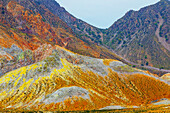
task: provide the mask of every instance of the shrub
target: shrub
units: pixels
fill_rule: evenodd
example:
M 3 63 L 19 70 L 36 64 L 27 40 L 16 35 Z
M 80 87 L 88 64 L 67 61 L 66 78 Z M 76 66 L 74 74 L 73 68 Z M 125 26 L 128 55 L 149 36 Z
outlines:
M 149 63 L 147 61 L 146 63 L 147 67 Z
M 5 11 L 2 11 L 1 14 L 5 14 Z
M 136 65 L 131 66 L 134 67 L 136 67 Z

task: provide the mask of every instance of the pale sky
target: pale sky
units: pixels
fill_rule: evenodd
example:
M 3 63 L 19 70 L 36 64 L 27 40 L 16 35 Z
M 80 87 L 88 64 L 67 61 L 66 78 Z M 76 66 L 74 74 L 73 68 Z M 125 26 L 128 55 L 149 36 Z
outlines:
M 107 28 L 111 26 L 115 21 L 123 16 L 127 11 L 132 10 L 138 10 L 143 7 L 146 6 L 153 4 L 158 2 L 160 0 L 55 0 L 70 13 L 74 16 L 94 26 L 101 28 Z

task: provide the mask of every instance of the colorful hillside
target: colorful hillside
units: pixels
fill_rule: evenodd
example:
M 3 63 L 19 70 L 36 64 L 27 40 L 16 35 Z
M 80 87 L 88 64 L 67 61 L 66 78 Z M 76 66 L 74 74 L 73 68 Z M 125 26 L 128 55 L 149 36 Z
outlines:
M 164 53 L 160 57 L 163 61 L 164 67 L 160 68 L 150 67 L 159 64 L 161 61 L 158 57 L 160 55 L 152 57 L 154 51 L 160 49 L 155 49 L 147 55 L 142 57 L 149 63 L 147 66 L 138 64 L 131 62 L 139 58 L 137 57 L 129 61 L 114 53 L 112 46 L 105 44 L 108 39 L 113 42 L 112 36 L 116 37 L 122 33 L 115 35 L 116 31 L 112 30 L 115 26 L 112 27 L 107 30 L 100 30 L 81 21 L 79 21 L 63 9 L 56 4 L 55 0 L 0 0 L 0 112 L 47 112 L 72 111 L 103 112 L 161 112 L 168 112 L 170 103 L 170 77 L 168 63 L 168 50 L 161 49 L 167 56 L 163 59 Z M 130 59 L 131 57 L 131 48 L 126 52 Z M 157 63 L 156 64 L 155 59 L 150 63 L 151 58 L 158 58 Z M 157 4 L 164 3 L 170 3 L 165 0 L 163 0 Z M 164 47 L 154 45 L 156 41 L 148 40 L 153 42 L 154 47 Z M 166 31 L 167 28 L 162 27 L 161 31 Z M 167 34 L 169 32 L 162 32 L 162 36 Z M 117 49 L 117 51 L 124 51 L 127 49 Z M 54 8 L 58 8 L 55 14 L 54 12 Z M 117 47 L 121 47 L 122 41 Z M 138 47 L 134 46 L 135 52 Z M 159 24 L 158 30 L 162 26 Z M 107 37 L 106 32 L 103 31 L 109 32 Z M 166 10 L 169 8 L 167 4 Z M 168 19 L 164 22 L 168 23 Z M 79 25 L 80 29 L 76 29 Z M 150 42 L 146 44 L 149 46 Z
M 167 82 L 148 73 L 128 66 L 117 60 L 99 59 L 79 55 L 69 51 L 61 47 L 55 46 L 53 50 L 52 54 L 43 60 L 28 66 L 22 67 L 11 72 L 7 73 L 0 78 L 0 109 L 5 110 L 30 110 L 35 111 L 39 110 L 48 111 L 64 111 L 87 110 L 98 110 L 105 107 L 110 106 L 114 106 L 118 105 L 123 106 L 149 106 L 152 101 L 159 100 L 165 98 L 169 99 L 170 95 L 170 87 Z

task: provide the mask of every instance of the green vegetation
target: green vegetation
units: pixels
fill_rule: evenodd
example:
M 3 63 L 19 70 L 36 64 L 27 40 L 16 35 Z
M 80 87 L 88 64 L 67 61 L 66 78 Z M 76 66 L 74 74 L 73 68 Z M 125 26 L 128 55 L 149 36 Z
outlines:
M 147 67 L 149 64 L 147 61 L 146 63 Z
M 164 69 L 164 67 L 160 67 L 160 69 Z
M 44 22 L 47 20 L 43 19 L 41 20 Z
M 5 14 L 5 11 L 2 11 L 1 14 Z
M 131 66 L 134 67 L 136 67 L 136 65 Z

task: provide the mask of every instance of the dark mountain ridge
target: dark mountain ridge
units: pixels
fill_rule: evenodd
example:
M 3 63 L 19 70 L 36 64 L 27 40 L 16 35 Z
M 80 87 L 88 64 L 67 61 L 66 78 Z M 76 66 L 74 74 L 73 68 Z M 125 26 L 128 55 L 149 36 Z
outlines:
M 148 6 L 143 8 L 138 11 L 130 11 L 123 17 L 117 21 L 107 30 L 106 31 L 107 35 L 106 33 L 103 44 L 108 46 L 115 50 L 118 54 L 131 61 L 142 65 L 148 65 L 160 68 L 161 67 L 165 67 L 163 68 L 169 69 L 170 65 L 170 45 L 169 41 L 170 37 L 169 32 L 169 27 L 170 23 L 169 18 L 170 16 L 168 12 L 170 11 L 170 2 L 167 0 L 163 0 L 153 5 Z

